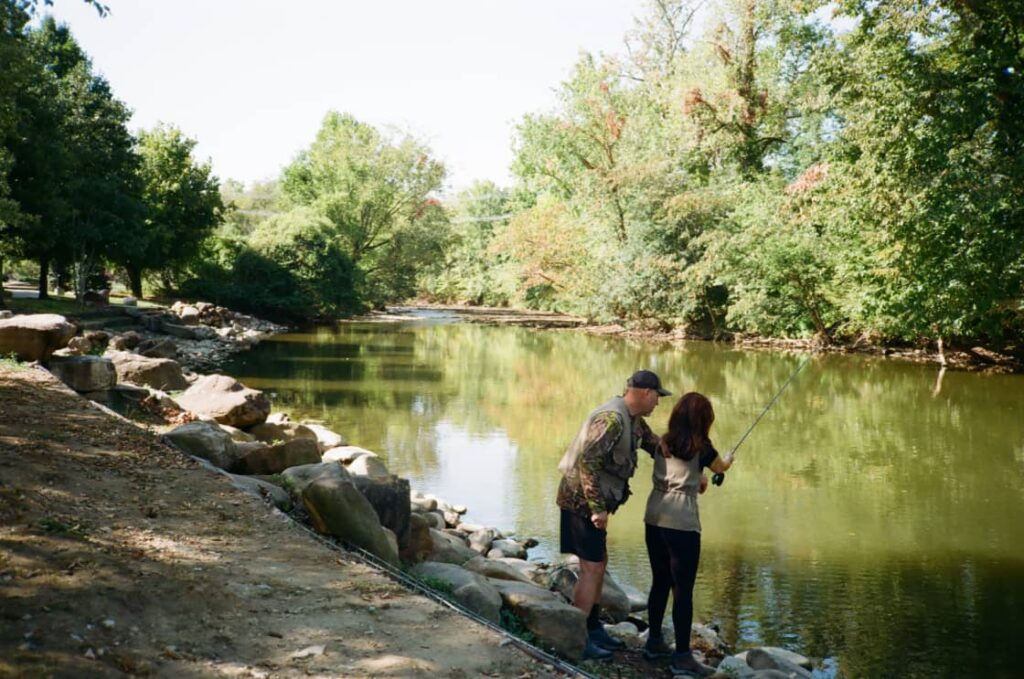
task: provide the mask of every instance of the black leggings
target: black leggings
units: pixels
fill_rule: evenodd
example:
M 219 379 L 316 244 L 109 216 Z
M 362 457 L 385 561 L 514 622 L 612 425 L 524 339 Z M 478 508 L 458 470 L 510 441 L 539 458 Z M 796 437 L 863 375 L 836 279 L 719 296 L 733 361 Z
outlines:
M 653 577 L 648 603 L 649 622 L 652 635 L 660 635 L 670 590 L 673 595 L 672 619 L 675 630 L 676 653 L 684 653 L 690 651 L 690 636 L 693 614 L 692 596 L 700 555 L 700 532 L 676 530 L 645 524 L 645 539 Z

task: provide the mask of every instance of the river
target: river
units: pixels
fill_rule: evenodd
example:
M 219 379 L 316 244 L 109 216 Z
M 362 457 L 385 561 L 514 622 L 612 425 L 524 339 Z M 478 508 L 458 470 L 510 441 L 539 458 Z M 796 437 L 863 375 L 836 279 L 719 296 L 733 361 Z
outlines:
M 813 357 L 744 444 L 724 484 L 701 496 L 702 558 L 695 594 L 695 620 L 718 622 L 725 640 L 737 649 L 763 644 L 787 647 L 817 660 L 819 677 L 900 677 L 1022 676 L 1024 665 L 1016 650 L 1024 636 L 1024 376 L 947 372 L 939 383 L 935 366 L 856 356 L 828 355 Z M 557 557 L 556 464 L 588 411 L 622 389 L 625 378 L 639 367 L 655 370 L 676 396 L 694 389 L 709 396 L 717 413 L 711 437 L 722 452 L 734 444 L 804 357 L 780 352 L 743 351 L 701 341 L 675 345 L 593 336 L 574 331 L 545 331 L 458 323 L 443 313 L 420 312 L 418 319 L 395 323 L 349 323 L 274 337 L 223 367 L 247 385 L 272 393 L 275 407 L 298 419 L 316 419 L 385 458 L 391 471 L 409 479 L 412 487 L 470 507 L 466 521 L 500 527 L 542 541 L 530 558 Z M 609 530 L 610 569 L 616 577 L 645 590 L 650 582 L 643 537 L 643 503 L 650 486 L 650 460 L 642 454 L 631 501 L 612 518 Z M 655 431 L 663 431 L 675 397 L 668 397 L 648 419 Z

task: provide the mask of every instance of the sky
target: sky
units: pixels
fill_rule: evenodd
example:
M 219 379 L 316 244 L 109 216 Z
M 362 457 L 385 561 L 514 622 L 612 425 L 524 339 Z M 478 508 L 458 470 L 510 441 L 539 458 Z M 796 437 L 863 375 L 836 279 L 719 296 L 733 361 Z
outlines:
M 581 52 L 622 54 L 625 34 L 644 10 L 644 0 L 351 0 L 286 2 L 262 0 L 103 0 L 111 12 L 103 19 L 81 0 L 56 0 L 50 11 L 67 25 L 93 61 L 94 69 L 109 80 L 116 96 L 134 110 L 131 129 L 150 128 L 160 122 L 176 125 L 197 142 L 196 158 L 211 161 L 216 176 L 250 182 L 278 177 L 281 168 L 312 142 L 326 111 L 337 110 L 380 128 L 396 128 L 426 142 L 449 169 L 446 190 L 457 191 L 480 179 L 509 185 L 514 126 L 525 114 L 555 110 L 557 85 L 567 79 Z

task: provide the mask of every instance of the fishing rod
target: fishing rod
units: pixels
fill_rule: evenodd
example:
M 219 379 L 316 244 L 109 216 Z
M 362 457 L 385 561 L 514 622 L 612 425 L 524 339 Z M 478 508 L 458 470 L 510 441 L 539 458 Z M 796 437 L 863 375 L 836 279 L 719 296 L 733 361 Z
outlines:
M 811 358 L 810 354 L 801 361 L 801 362 L 780 388 L 732 449 L 731 452 L 733 456 L 763 417 L 771 408 L 787 387 Z M 712 481 L 713 485 L 720 486 L 724 482 L 725 476 L 724 471 L 713 474 Z

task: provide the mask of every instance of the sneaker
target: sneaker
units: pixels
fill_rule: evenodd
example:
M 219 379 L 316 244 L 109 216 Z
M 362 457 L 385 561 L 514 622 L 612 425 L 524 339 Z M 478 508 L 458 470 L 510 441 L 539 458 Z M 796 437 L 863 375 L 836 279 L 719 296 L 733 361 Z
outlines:
M 673 653 L 673 649 L 665 643 L 664 638 L 660 636 L 650 636 L 645 644 L 643 651 L 643 655 L 647 660 L 661 659 L 671 657 Z
M 605 660 L 609 659 L 613 656 L 612 652 L 601 647 L 595 644 L 593 640 L 588 636 L 585 648 L 582 656 L 583 660 Z
M 696 660 L 690 652 L 684 655 L 675 655 L 670 666 L 670 670 L 673 677 L 705 677 L 710 676 L 715 673 L 715 669 Z
M 599 627 L 587 631 L 589 640 L 599 647 L 610 651 L 619 650 L 625 646 L 624 642 L 609 635 L 603 627 Z

